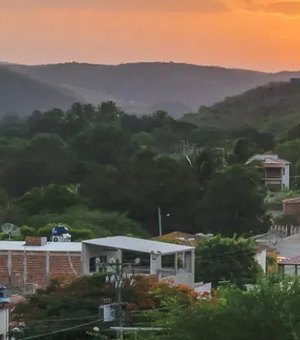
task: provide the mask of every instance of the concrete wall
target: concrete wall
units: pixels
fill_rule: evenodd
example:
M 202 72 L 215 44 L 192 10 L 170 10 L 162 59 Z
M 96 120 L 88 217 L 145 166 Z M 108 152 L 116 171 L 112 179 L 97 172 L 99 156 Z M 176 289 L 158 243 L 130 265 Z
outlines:
M 8 332 L 9 322 L 9 310 L 7 309 L 0 309 L 0 337 L 1 339 L 1 335 L 5 340 L 9 338 L 6 336 Z
M 186 273 L 182 274 L 178 274 L 173 276 L 169 276 L 165 278 L 161 279 L 161 281 L 167 280 L 171 280 L 174 284 L 179 285 L 186 285 L 192 287 L 194 286 L 194 275 L 191 273 Z
M 82 275 L 81 260 L 81 252 L 53 252 L 31 251 L 27 252 L 21 251 L 0 251 L 0 283 L 17 288 L 23 288 L 29 285 L 35 285 L 39 287 L 45 287 L 51 277 L 62 275 Z
M 286 188 L 288 189 L 289 187 L 290 171 L 290 166 L 291 165 L 287 164 L 282 172 L 283 172 L 282 175 L 282 187 L 283 189 Z
M 267 258 L 267 254 L 266 250 L 265 250 L 261 251 L 262 252 L 256 254 L 255 257 L 256 260 L 262 269 L 264 273 L 266 272 Z
M 288 216 L 292 216 L 296 218 L 297 222 L 300 223 L 300 202 L 284 202 L 283 205 L 283 214 Z

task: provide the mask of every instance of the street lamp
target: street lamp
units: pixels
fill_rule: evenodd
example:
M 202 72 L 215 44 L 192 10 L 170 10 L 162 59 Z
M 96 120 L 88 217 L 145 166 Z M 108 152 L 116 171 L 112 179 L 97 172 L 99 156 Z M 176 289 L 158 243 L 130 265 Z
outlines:
M 158 210 L 158 222 L 159 232 L 159 236 L 162 236 L 163 232 L 162 234 L 162 219 L 161 208 L 159 205 Z M 164 216 L 169 217 L 170 217 L 170 215 L 172 214 L 168 213 Z

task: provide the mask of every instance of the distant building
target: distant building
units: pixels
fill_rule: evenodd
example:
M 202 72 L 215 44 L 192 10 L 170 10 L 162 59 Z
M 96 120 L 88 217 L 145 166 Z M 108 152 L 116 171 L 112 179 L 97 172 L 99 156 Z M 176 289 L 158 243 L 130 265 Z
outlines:
M 290 162 L 286 160 L 279 159 L 278 155 L 272 154 L 257 154 L 252 157 L 248 160 L 246 164 L 249 164 L 255 162 L 261 162 L 264 169 L 263 180 L 266 186 L 271 189 L 276 190 L 288 189 L 289 187 L 290 172 L 289 170 L 290 166 Z
M 55 276 L 70 275 L 82 275 L 81 256 L 81 242 L 47 242 L 47 239 L 42 237 L 27 237 L 25 241 L 0 241 L 0 282 L 11 288 L 20 289 L 27 289 L 28 292 L 33 292 L 36 287 L 44 287 L 48 284 L 50 279 Z

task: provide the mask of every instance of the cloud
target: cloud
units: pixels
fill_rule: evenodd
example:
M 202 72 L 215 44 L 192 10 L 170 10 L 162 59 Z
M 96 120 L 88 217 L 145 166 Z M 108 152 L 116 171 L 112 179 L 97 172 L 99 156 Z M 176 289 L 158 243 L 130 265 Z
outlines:
M 292 1 L 294 2 L 286 2 L 280 1 L 282 2 L 276 2 L 268 4 L 267 8 L 266 6 L 266 11 L 272 13 L 279 13 L 287 15 L 299 15 L 300 13 L 300 2 Z
M 178 12 L 220 12 L 229 11 L 229 7 L 221 0 L 12 0 L 0 0 L 0 8 L 15 9 L 20 8 L 24 9 L 43 8 L 74 8 L 87 9 L 91 8 L 106 11 L 155 11 Z
M 233 8 L 238 8 L 256 12 L 267 13 L 271 14 L 275 13 L 287 15 L 300 15 L 300 0 L 243 0 L 227 0 L 229 5 L 230 3 Z

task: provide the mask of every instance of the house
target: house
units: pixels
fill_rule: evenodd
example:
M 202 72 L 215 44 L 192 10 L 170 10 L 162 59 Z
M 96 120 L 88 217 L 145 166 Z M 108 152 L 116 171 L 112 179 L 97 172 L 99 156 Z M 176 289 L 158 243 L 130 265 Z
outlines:
M 262 245 L 269 246 L 272 250 L 274 254 L 277 254 L 277 259 L 279 270 L 285 274 L 294 275 L 300 275 L 300 233 L 298 233 L 288 236 L 275 231 L 271 231 L 255 241 Z
M 300 256 L 294 256 L 296 257 L 288 258 L 283 257 L 279 259 L 278 263 L 279 271 L 284 274 L 297 276 L 300 275 Z
M 25 241 L 0 241 L 0 282 L 11 288 L 18 289 L 25 289 L 29 292 L 34 292 L 36 287 L 44 287 L 48 284 L 51 277 L 65 275 L 82 275 L 81 254 L 81 242 L 47 242 L 47 239 L 42 237 L 27 237 Z
M 152 238 L 152 240 L 164 242 L 166 242 L 178 244 L 192 246 L 196 246 L 196 236 L 192 234 L 187 233 L 178 231 L 174 231 L 160 236 L 156 236 Z
M 298 222 L 300 225 L 300 197 L 295 197 L 297 198 L 292 198 L 283 200 L 283 214 L 286 216 L 290 216 L 294 218 L 296 222 Z
M 278 155 L 272 154 L 257 154 L 250 158 L 246 163 L 247 165 L 253 162 L 262 162 L 263 168 L 264 169 L 263 180 L 266 186 L 274 190 L 281 190 L 289 187 L 289 176 L 290 178 L 289 170 L 290 164 L 287 160 L 279 159 Z
M 117 260 L 121 263 L 123 272 L 131 274 L 146 275 L 150 275 L 156 277 L 158 281 L 170 279 L 176 284 L 185 284 L 190 286 L 194 286 L 194 254 L 195 248 L 190 246 L 173 244 L 151 240 L 141 239 L 123 236 L 108 237 L 83 241 L 82 248 L 83 274 L 89 274 L 99 272 L 115 272 Z
M 172 243 L 190 246 L 195 247 L 200 240 L 206 239 L 213 236 L 213 234 L 202 234 L 204 233 L 191 234 L 183 232 L 177 231 L 175 231 L 159 236 L 152 237 L 152 241 L 153 240 Z

